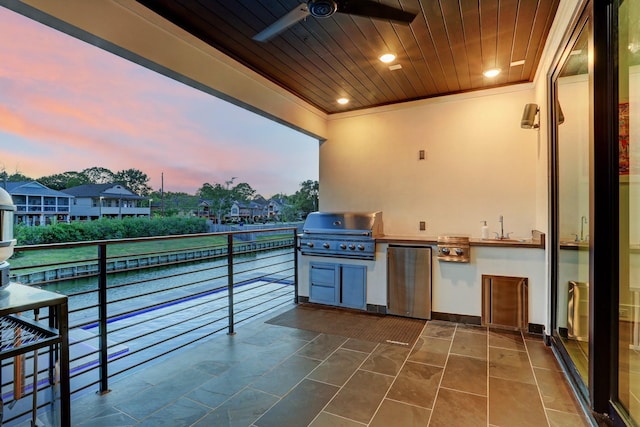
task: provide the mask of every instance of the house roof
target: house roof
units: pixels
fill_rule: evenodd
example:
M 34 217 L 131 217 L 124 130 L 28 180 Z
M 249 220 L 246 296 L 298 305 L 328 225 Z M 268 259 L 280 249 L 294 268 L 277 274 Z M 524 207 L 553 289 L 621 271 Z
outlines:
M 6 189 L 9 194 L 14 195 L 40 196 L 51 197 L 58 197 L 73 198 L 73 195 L 68 194 L 55 190 L 51 189 L 36 181 L 24 181 L 20 182 L 12 182 L 0 183 L 0 186 Z
M 102 197 L 106 199 L 117 199 L 140 200 L 146 200 L 149 198 L 142 196 L 140 196 L 132 192 L 120 184 L 108 183 L 106 184 L 86 184 L 62 190 L 63 192 L 74 196 L 77 198 L 98 197 Z

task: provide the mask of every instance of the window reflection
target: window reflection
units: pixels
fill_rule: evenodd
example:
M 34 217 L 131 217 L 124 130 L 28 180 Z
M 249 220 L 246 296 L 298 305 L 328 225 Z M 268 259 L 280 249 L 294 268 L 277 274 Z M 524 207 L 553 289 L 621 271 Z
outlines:
M 557 81 L 557 102 L 561 107 L 564 119 L 558 126 L 556 143 L 558 172 L 558 212 L 557 216 L 559 243 L 557 287 L 557 332 L 586 386 L 588 382 L 589 350 L 589 216 L 590 181 L 589 158 L 590 136 L 590 112 L 588 30 L 586 26 L 567 56 Z

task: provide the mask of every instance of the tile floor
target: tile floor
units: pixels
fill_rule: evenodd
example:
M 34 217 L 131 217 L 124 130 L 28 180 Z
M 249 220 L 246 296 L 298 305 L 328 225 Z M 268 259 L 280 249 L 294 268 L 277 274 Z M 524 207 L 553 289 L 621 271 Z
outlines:
M 413 348 L 390 344 L 382 344 L 266 324 L 267 317 L 237 328 L 235 336 L 219 336 L 111 384 L 112 391 L 104 396 L 89 393 L 72 400 L 72 425 L 77 426 L 229 426 L 279 427 L 477 426 L 589 426 L 550 348 L 545 346 L 540 339 L 514 333 L 452 323 L 432 321 L 427 323 Z

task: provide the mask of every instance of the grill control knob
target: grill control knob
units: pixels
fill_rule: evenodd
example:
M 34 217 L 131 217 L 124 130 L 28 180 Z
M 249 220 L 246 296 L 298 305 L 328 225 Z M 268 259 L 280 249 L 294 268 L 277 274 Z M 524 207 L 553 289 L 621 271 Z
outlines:
M 314 247 L 314 243 L 312 242 L 307 242 L 307 246 L 310 248 L 313 248 Z
M 460 248 L 456 248 L 455 251 L 456 255 L 460 256 L 463 255 L 464 251 Z
M 444 248 L 441 249 L 442 254 L 447 255 L 449 255 L 450 251 L 449 248 L 444 247 Z
M 339 245 L 340 249 L 344 249 L 343 250 L 347 248 L 346 244 L 343 243 Z
M 349 246 L 348 246 L 350 250 L 355 250 L 355 244 L 349 244 Z
M 323 243 L 323 247 L 327 249 L 331 248 L 330 247 L 330 244 L 328 242 L 324 242 L 326 243 Z
M 364 245 L 360 244 L 359 243 L 358 248 L 359 250 L 363 251 L 365 249 Z

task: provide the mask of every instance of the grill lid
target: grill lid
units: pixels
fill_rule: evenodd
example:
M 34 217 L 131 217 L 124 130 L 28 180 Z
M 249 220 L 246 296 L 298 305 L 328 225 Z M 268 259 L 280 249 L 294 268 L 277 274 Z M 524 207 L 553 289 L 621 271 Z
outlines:
M 361 235 L 375 237 L 382 236 L 382 211 L 370 213 L 340 213 L 318 212 L 310 213 L 307 217 L 303 227 L 304 234 L 330 234 L 353 235 Z

